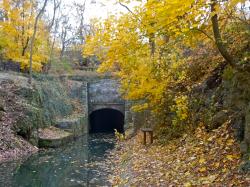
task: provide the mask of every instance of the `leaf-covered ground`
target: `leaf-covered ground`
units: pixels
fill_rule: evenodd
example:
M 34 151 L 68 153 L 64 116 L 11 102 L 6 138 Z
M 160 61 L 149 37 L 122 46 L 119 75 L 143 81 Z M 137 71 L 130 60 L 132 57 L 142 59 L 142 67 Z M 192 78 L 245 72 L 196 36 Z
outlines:
M 22 137 L 17 135 L 14 129 L 14 125 L 17 120 L 22 120 L 23 112 L 22 114 L 23 109 L 20 104 L 21 99 L 15 94 L 14 94 L 17 88 L 17 86 L 7 81 L 0 81 L 0 163 L 14 160 L 22 158 L 32 154 L 38 151 L 38 149 L 32 145 Z
M 116 150 L 112 153 L 112 157 L 114 160 L 114 175 L 109 178 L 114 185 L 125 186 L 250 186 L 250 176 L 239 171 L 239 167 L 242 161 L 238 144 L 233 137 L 233 131 L 226 123 L 223 126 L 209 133 L 205 132 L 201 127 L 197 129 L 193 136 L 189 136 L 185 135 L 180 139 L 171 142 L 165 145 L 158 144 L 157 142 L 150 146 L 144 146 L 139 142 L 140 137 L 133 138 L 119 144 Z

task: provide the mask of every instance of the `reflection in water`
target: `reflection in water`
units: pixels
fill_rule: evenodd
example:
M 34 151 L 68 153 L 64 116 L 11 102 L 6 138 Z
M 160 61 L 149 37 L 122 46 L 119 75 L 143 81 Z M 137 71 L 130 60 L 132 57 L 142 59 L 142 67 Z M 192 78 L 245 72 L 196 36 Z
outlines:
M 37 187 L 57 187 L 80 186 L 102 186 L 109 185 L 106 177 L 110 174 L 108 160 L 106 154 L 108 151 L 114 147 L 115 140 L 112 134 L 109 135 L 105 134 L 91 134 L 93 135 L 85 136 L 72 143 L 60 148 L 47 150 L 31 157 L 21 165 L 17 163 L 14 168 L 13 163 L 8 163 L 0 165 L 0 186 Z

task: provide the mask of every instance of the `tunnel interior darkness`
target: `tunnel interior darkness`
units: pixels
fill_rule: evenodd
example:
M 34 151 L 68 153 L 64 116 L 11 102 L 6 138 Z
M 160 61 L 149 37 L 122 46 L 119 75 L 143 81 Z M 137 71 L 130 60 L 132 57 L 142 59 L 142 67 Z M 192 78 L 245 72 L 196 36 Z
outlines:
M 114 132 L 114 129 L 117 129 L 118 132 L 123 133 L 124 131 L 124 116 L 120 111 L 113 109 L 106 108 L 104 109 L 100 109 L 92 112 L 89 117 L 89 121 L 90 127 L 89 132 L 92 133 L 110 133 Z

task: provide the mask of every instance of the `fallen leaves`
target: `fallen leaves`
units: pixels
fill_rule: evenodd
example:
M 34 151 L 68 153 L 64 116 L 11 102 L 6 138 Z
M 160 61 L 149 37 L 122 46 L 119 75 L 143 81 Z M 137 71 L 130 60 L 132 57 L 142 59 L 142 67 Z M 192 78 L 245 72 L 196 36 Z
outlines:
M 23 108 L 21 104 L 22 99 L 14 92 L 19 88 L 9 80 L 5 81 L 1 81 L 0 88 L 0 99 L 2 103 L 2 108 L 4 108 L 4 111 L 1 116 L 0 123 L 0 163 L 19 159 L 23 157 L 26 157 L 38 151 L 38 148 L 32 145 L 20 136 L 18 136 L 14 129 L 15 122 L 22 119 L 23 115 Z
M 131 139 L 119 144 L 117 150 L 112 153 L 111 159 L 114 159 L 114 169 L 112 179 L 112 184 L 120 186 L 199 186 L 203 185 L 208 186 L 250 186 L 250 181 L 245 174 L 240 173 L 238 169 L 241 163 L 239 145 L 234 139 L 232 130 L 228 124 L 225 124 L 219 128 L 209 133 L 207 133 L 204 129 L 200 128 L 195 132 L 194 136 L 184 137 L 170 142 L 166 145 L 161 145 L 156 143 L 147 147 L 140 144 L 136 138 Z
M 238 158 L 238 155 L 227 155 L 226 158 L 231 161 Z
M 200 164 L 202 164 L 206 162 L 206 159 L 205 158 L 201 158 L 199 161 Z
M 199 172 L 203 172 L 207 171 L 207 168 L 205 167 L 203 167 L 199 169 Z

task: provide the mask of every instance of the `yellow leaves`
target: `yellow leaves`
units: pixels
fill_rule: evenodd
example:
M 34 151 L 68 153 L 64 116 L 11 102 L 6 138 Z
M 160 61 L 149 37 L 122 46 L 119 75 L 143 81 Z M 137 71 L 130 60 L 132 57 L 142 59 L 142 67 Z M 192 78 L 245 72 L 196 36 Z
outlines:
M 206 161 L 207 160 L 203 158 L 202 157 L 199 161 L 200 164 L 204 164 Z
M 222 170 L 223 173 L 227 173 L 229 170 L 230 169 L 224 168 Z
M 185 120 L 188 118 L 188 100 L 187 96 L 176 96 L 174 100 L 176 104 L 171 107 L 171 111 L 175 112 L 176 114 L 176 116 L 173 121 L 174 124 Z
M 144 104 L 139 105 L 141 104 L 133 106 L 131 109 L 136 112 L 138 112 L 148 109 L 149 105 L 148 107 L 148 103 L 142 103 Z
M 235 139 L 229 139 L 228 141 L 227 139 L 226 145 L 229 146 L 233 145 L 235 141 L 233 140 Z
M 238 156 L 238 145 L 237 143 L 230 145 L 228 150 L 225 150 L 225 142 L 229 141 L 234 140 L 232 130 L 228 125 L 223 125 L 223 127 L 211 132 L 200 132 L 203 136 L 199 137 L 185 136 L 176 140 L 173 140 L 164 145 L 160 144 L 155 144 L 147 148 L 141 146 L 141 144 L 132 139 L 127 140 L 119 146 L 118 151 L 115 153 L 117 161 L 115 166 L 121 169 L 115 175 L 123 174 L 128 171 L 135 174 L 128 178 L 130 186 L 154 186 L 159 183 L 159 186 L 229 186 L 233 184 L 237 186 L 250 186 L 242 182 L 246 181 L 246 177 L 239 172 L 238 169 L 240 163 L 240 159 Z M 232 158 L 234 160 L 229 160 L 225 157 Z M 209 137 L 213 137 L 211 142 Z M 221 142 L 224 142 L 223 146 L 221 146 Z M 223 162 L 224 158 L 228 161 Z M 200 129 L 201 131 L 205 131 L 205 129 Z M 125 153 L 126 157 L 122 157 Z M 126 160 L 126 164 L 124 164 L 124 160 Z
M 111 71 L 115 72 L 121 79 L 122 86 L 121 90 L 126 98 L 132 100 L 145 99 L 146 103 L 144 103 L 134 106 L 134 110 L 138 111 L 147 109 L 152 106 L 157 102 L 161 100 L 161 96 L 163 88 L 156 79 L 155 74 L 152 73 L 154 66 L 151 59 L 150 54 L 149 46 L 145 45 L 141 40 L 137 31 L 133 29 L 128 25 L 128 21 L 129 17 L 126 16 L 121 18 L 123 22 L 115 23 L 113 21 L 114 26 L 110 26 L 111 22 L 107 20 L 100 28 L 100 30 L 92 37 L 88 37 L 86 46 L 83 53 L 87 55 L 94 54 L 98 56 L 102 61 L 102 63 L 98 70 L 100 72 Z M 152 104 L 147 102 L 152 100 Z M 102 30 L 105 29 L 105 32 Z M 102 41 L 101 43 L 98 41 Z
M 206 172 L 207 170 L 207 168 L 205 167 L 203 167 L 199 169 L 199 172 Z
M 0 6 L 7 15 L 8 19 L 0 21 L 0 47 L 3 48 L 4 58 L 11 59 L 20 63 L 22 69 L 29 68 L 29 46 L 31 35 L 33 34 L 34 14 L 34 1 L 23 1 L 22 6 L 15 6 L 16 1 L 10 0 L 3 0 L 0 4 Z M 46 30 L 45 25 L 41 20 L 38 26 L 39 28 L 37 34 L 36 40 L 34 46 L 34 61 L 33 63 L 34 71 L 41 71 L 42 67 L 42 63 L 46 63 L 48 56 L 49 49 L 47 43 L 49 39 L 49 34 Z
M 118 132 L 117 129 L 114 129 L 115 133 L 115 135 L 118 141 L 124 141 L 126 137 L 125 136 L 124 134 Z
M 233 160 L 234 156 L 233 158 L 233 155 L 228 155 L 225 157 L 229 160 Z
M 218 176 L 219 175 L 210 175 L 206 177 L 203 177 L 199 178 L 198 182 L 201 184 L 205 185 L 208 184 L 212 184 Z
M 219 168 L 220 167 L 220 163 L 218 162 L 217 162 L 213 164 L 215 168 Z
M 215 137 L 211 136 L 207 139 L 210 143 L 211 142 L 214 141 Z
M 3 0 L 1 5 L 0 6 L 2 8 L 8 12 L 10 9 L 10 2 L 9 1 L 11 0 Z
M 190 182 L 188 182 L 184 184 L 184 187 L 192 187 L 192 183 Z
M 21 67 L 21 69 L 26 70 L 24 69 L 29 69 L 29 58 L 15 58 L 12 60 L 14 60 L 20 63 Z M 42 64 L 38 61 L 34 60 L 32 64 L 32 67 L 35 72 L 40 72 L 42 69 Z
M 198 31 L 194 32 L 194 28 L 198 28 L 207 32 L 211 31 L 209 20 L 211 13 L 208 9 L 210 6 L 208 1 L 203 0 L 199 1 L 191 0 L 175 0 L 171 1 L 167 0 L 148 0 L 133 10 L 133 13 L 124 14 L 120 17 L 112 16 L 102 22 L 95 21 L 94 26 L 95 34 L 87 37 L 83 52 L 84 56 L 97 56 L 101 63 L 98 72 L 113 72 L 120 78 L 122 85 L 121 91 L 126 99 L 139 101 L 141 102 L 133 108 L 138 111 L 148 109 L 156 113 L 162 111 L 163 101 L 167 94 L 168 88 L 179 83 L 185 87 L 189 79 L 188 72 L 188 60 L 183 54 L 191 48 L 200 47 L 204 40 L 204 36 Z M 177 116 L 173 121 L 174 124 L 187 120 L 189 115 L 187 98 L 174 98 L 174 104 L 171 108 L 172 112 L 175 112 Z M 222 12 L 222 6 L 218 6 L 215 11 Z M 154 54 L 151 53 L 154 45 Z M 228 142 L 229 145 L 234 142 Z
M 226 158 L 231 161 L 232 161 L 239 158 L 239 155 L 226 155 Z

